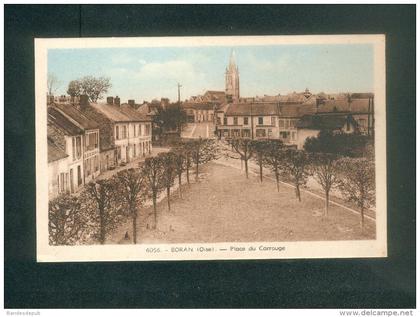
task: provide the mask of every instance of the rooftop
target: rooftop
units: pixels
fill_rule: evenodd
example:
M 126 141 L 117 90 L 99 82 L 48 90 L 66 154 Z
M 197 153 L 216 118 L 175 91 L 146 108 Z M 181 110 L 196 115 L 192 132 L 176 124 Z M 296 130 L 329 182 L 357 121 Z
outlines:
M 99 127 L 98 123 L 84 115 L 81 111 L 71 104 L 55 104 L 51 107 L 57 108 L 56 109 L 61 112 L 72 120 L 81 128 L 87 130 L 96 129 L 100 128 Z
M 48 138 L 48 163 L 56 161 L 68 157 L 68 156 L 60 147 L 55 144 L 53 140 L 49 137 Z
M 65 134 L 72 136 L 79 135 L 84 133 L 83 129 L 74 122 L 71 120 L 64 114 L 55 107 L 53 106 L 49 106 L 48 109 L 48 122 L 49 124 L 53 124 L 65 132 Z
M 344 126 L 346 122 L 350 122 L 357 127 L 357 123 L 351 115 L 343 115 L 339 116 L 335 115 L 328 116 L 324 115 L 325 116 L 313 115 L 304 115 L 297 123 L 297 127 L 303 129 L 326 130 L 336 130 L 340 129 Z

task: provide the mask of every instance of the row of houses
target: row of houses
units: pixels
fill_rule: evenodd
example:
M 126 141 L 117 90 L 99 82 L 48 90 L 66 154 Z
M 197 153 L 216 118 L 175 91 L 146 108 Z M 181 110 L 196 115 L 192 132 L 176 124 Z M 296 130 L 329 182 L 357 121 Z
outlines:
M 282 140 L 286 144 L 302 148 L 307 138 L 318 135 L 319 131 L 324 130 L 340 131 L 346 133 L 352 133 L 356 132 L 373 136 L 374 126 L 373 97 L 355 99 L 318 99 L 314 102 L 255 102 L 229 103 L 222 106 L 215 111 L 216 125 L 216 133 L 219 138 L 226 138 L 245 137 L 254 139 L 263 138 L 273 138 Z
M 151 134 L 151 119 L 143 115 L 127 104 L 120 105 L 119 98 L 107 98 L 107 104 L 89 103 L 87 96 L 81 96 L 78 102 L 70 102 L 62 98 L 63 102 L 50 102 L 48 106 L 48 129 L 47 133 L 48 143 L 49 199 L 53 198 L 62 193 L 75 193 L 84 185 L 97 177 L 102 173 L 118 166 L 151 154 L 152 149 Z

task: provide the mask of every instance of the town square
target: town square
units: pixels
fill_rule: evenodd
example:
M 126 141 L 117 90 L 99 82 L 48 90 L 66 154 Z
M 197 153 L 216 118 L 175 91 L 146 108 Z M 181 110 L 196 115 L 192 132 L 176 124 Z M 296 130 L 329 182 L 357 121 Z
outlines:
M 189 79 L 176 81 L 176 72 L 170 85 L 175 93 L 175 99 L 164 96 L 150 100 L 124 99 L 123 95 L 109 95 L 113 85 L 113 77 L 85 74 L 66 82 L 54 71 L 54 66 L 49 69 L 46 99 L 48 120 L 48 149 L 49 245 L 196 243 L 275 241 L 317 241 L 370 240 L 376 238 L 375 178 L 375 96 L 367 82 L 365 90 L 328 92 L 320 91 L 314 92 L 308 86 L 301 90 L 272 95 L 264 94 L 251 97 L 240 84 L 251 79 L 243 75 L 239 64 L 240 56 L 233 47 L 223 51 L 225 67 L 218 79 L 219 90 L 205 90 L 202 94 L 188 95 Z M 141 59 L 142 68 L 171 72 L 169 68 L 182 69 L 185 65 L 180 61 L 169 63 L 161 70 Z M 356 56 L 370 47 L 355 47 Z M 269 76 L 276 76 L 267 68 L 263 67 Z M 363 70 L 367 78 L 371 77 L 369 70 Z M 314 54 L 323 53 L 316 48 Z M 160 74 L 150 73 L 151 78 Z

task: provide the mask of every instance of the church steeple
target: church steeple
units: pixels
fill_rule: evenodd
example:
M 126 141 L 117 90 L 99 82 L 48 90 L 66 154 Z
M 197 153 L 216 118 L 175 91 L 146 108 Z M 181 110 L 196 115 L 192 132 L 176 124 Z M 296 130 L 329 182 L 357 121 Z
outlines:
M 235 55 L 235 53 L 232 49 L 231 53 L 228 67 L 226 68 L 225 81 L 225 89 L 227 100 L 231 102 L 238 102 L 239 100 L 239 72 L 238 68 L 236 64 Z

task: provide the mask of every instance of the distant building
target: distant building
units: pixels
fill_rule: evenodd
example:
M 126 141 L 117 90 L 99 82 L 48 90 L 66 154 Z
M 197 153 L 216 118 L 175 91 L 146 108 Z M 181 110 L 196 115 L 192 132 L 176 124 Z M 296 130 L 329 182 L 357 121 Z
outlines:
M 297 123 L 297 148 L 302 150 L 307 138 L 312 137 L 318 136 L 319 132 L 323 130 L 331 131 L 336 133 L 339 132 L 350 134 L 351 133 L 359 132 L 359 128 L 358 124 L 352 115 L 350 114 L 345 115 L 341 114 L 339 115 L 331 113 L 320 114 L 304 115 Z
M 115 103 L 115 98 L 112 104 L 110 98 L 107 98 L 108 103 L 104 104 L 92 104 L 90 105 L 94 110 L 107 118 L 112 131 L 112 137 L 113 145 L 115 148 L 115 160 L 118 165 L 123 162 L 127 163 L 136 158 L 150 154 L 152 150 L 151 137 L 151 120 L 134 109 L 130 105 L 126 104 L 121 105 L 119 102 Z M 102 157 L 101 161 L 106 161 L 106 157 Z M 110 154 L 103 153 L 105 156 Z
M 239 69 L 238 68 L 236 64 L 234 51 L 232 51 L 230 58 L 228 67 L 226 68 L 225 77 L 225 91 L 226 97 L 229 102 L 233 102 L 235 103 L 239 101 L 240 95 Z

